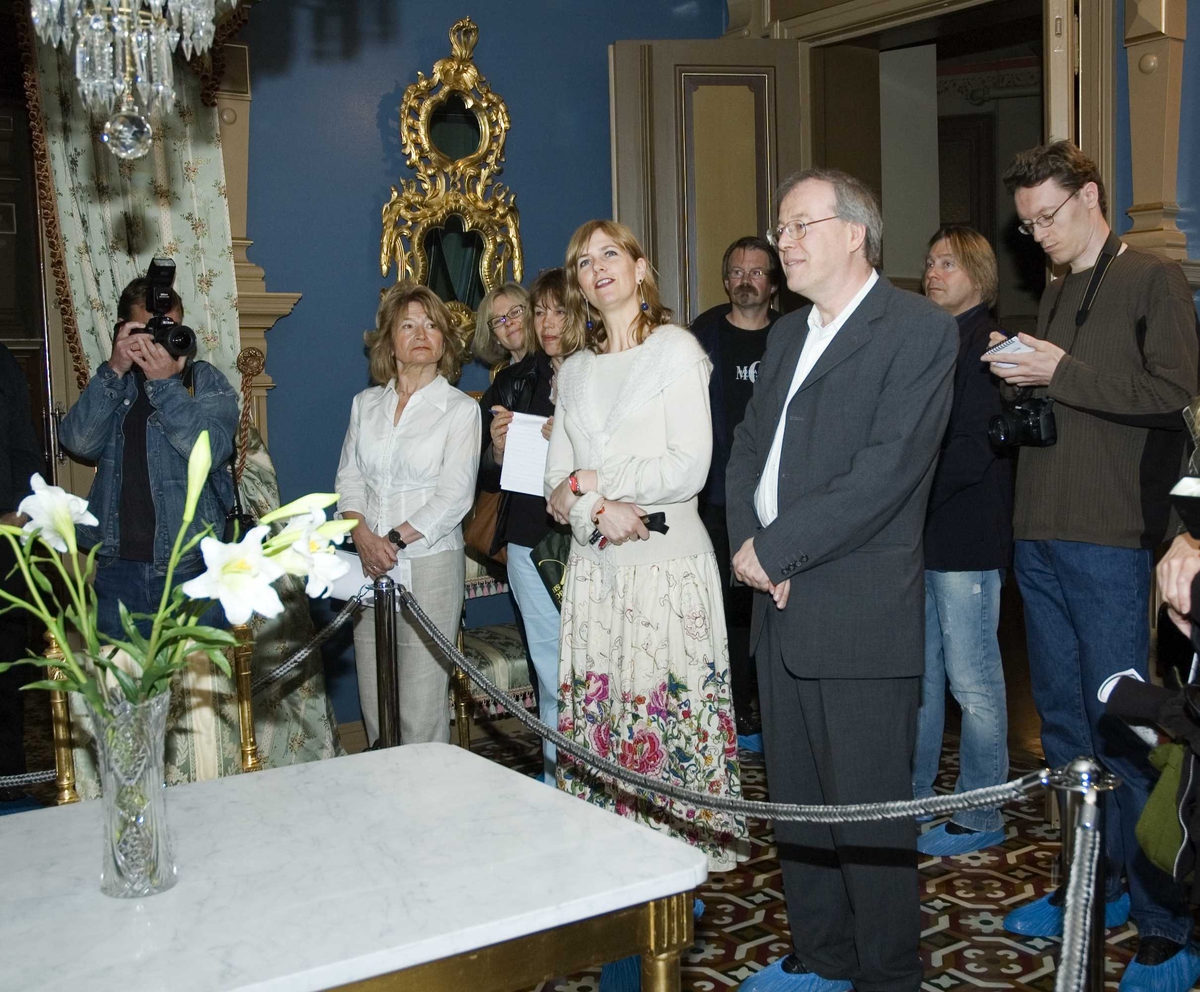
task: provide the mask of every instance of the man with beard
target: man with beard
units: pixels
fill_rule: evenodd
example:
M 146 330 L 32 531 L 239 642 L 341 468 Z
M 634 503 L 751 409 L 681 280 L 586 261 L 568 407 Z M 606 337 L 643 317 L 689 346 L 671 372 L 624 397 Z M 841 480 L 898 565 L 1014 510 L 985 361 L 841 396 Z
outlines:
M 726 522 L 725 472 L 734 431 L 742 421 L 758 375 L 759 365 L 767 345 L 768 332 L 780 315 L 769 304 L 781 281 L 778 255 L 763 237 L 741 237 L 727 248 L 722 263 L 724 288 L 730 302 L 709 309 L 695 319 L 690 328 L 706 350 L 715 368 L 709 384 L 713 431 L 713 451 L 711 467 L 701 501 L 702 518 L 712 540 L 724 586 L 724 603 L 728 630 L 733 702 L 738 733 L 743 745 L 761 751 L 761 724 L 752 707 L 754 672 L 749 656 L 749 634 L 754 591 L 744 586 L 730 586 L 730 550 Z

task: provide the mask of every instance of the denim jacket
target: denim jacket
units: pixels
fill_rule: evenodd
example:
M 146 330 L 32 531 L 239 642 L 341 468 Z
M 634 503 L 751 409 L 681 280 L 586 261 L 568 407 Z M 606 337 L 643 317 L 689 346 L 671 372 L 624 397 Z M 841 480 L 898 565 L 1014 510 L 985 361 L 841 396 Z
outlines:
M 156 574 L 165 573 L 185 505 L 188 456 L 201 430 L 209 430 L 213 465 L 187 538 L 211 523 L 218 538 L 222 536 L 225 516 L 233 502 L 233 483 L 228 467 L 239 416 L 237 395 L 224 375 L 212 365 L 201 361 L 192 363 L 194 396 L 189 393 L 180 376 L 144 382 L 152 410 L 147 423 L 147 459 L 155 512 L 154 561 Z M 61 424 L 60 443 L 73 454 L 98 466 L 89 495 L 89 508 L 100 524 L 79 527 L 80 547 L 102 544 L 99 556 L 117 558 L 120 545 L 121 472 L 123 465 L 123 420 L 137 398 L 138 383 L 132 372 L 120 377 L 107 363 L 102 364 Z M 179 571 L 195 571 L 203 566 L 198 546 L 181 560 Z

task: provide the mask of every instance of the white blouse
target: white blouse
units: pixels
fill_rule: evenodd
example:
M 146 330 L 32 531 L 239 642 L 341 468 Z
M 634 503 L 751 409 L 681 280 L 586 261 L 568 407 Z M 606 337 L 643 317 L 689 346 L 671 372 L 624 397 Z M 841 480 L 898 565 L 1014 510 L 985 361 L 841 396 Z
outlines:
M 397 424 L 393 422 L 399 399 L 393 378 L 387 385 L 368 388 L 354 397 L 349 426 L 345 437 L 336 478 L 339 513 L 359 512 L 373 532 L 382 535 L 406 522 L 425 536 L 398 553 L 400 557 L 416 558 L 464 548 L 460 524 L 473 505 L 481 439 L 481 417 L 477 403 L 440 375 L 410 396 Z

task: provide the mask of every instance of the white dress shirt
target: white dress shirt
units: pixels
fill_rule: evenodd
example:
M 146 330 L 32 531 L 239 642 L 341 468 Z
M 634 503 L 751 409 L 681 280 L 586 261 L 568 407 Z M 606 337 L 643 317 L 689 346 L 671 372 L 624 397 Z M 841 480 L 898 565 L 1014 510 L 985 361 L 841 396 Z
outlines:
M 818 307 L 813 304 L 808 319 L 808 331 L 775 432 L 772 443 L 755 495 L 755 509 L 760 522 L 764 527 L 768 526 L 778 517 L 778 480 L 783 440 L 789 404 L 837 333 L 857 308 L 878 280 L 878 273 L 873 269 L 866 282 L 837 316 L 827 324 L 822 325 Z
M 369 529 L 380 535 L 407 522 L 424 536 L 398 553 L 400 557 L 416 558 L 464 548 L 460 524 L 472 506 L 481 445 L 481 418 L 477 403 L 440 376 L 411 395 L 397 423 L 393 423 L 398 400 L 394 378 L 385 386 L 371 387 L 355 396 L 336 477 L 339 513 L 361 512 Z

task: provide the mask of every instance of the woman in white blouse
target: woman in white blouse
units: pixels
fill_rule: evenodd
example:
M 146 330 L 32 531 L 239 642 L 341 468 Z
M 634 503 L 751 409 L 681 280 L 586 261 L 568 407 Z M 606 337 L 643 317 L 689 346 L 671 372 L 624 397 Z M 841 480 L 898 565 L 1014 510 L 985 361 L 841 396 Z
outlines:
M 366 333 L 373 386 L 355 396 L 336 478 L 340 515 L 361 521 L 351 534 L 360 555 L 365 576 L 373 579 L 391 570 L 401 557 L 411 562 L 411 591 L 436 625 L 445 632 L 458 628 L 464 593 L 464 559 L 461 523 L 473 503 L 481 429 L 479 409 L 470 397 L 451 385 L 461 369 L 449 311 L 429 288 L 401 282 L 382 296 L 375 331 Z M 402 744 L 449 740 L 449 664 L 406 610 L 397 615 L 397 660 Z M 360 701 L 369 742 L 379 734 L 373 609 L 366 608 L 354 620 L 354 638 Z
M 573 537 L 561 610 L 559 730 L 578 743 L 633 770 L 710 795 L 741 795 L 720 578 L 710 538 L 698 514 L 696 497 L 706 480 L 712 453 L 708 382 L 711 364 L 692 332 L 669 323 L 671 312 L 663 307 L 645 254 L 627 226 L 609 221 L 590 221 L 573 235 L 566 258 L 567 325 L 562 338 L 568 357 L 557 374 L 557 400 L 545 480 L 549 509 L 557 521 L 570 524 Z M 745 821 L 673 801 L 660 803 L 600 779 L 560 753 L 557 773 L 561 789 L 696 845 L 707 853 L 711 871 L 733 868 Z M 649 532 L 642 516 L 662 512 L 669 533 Z

